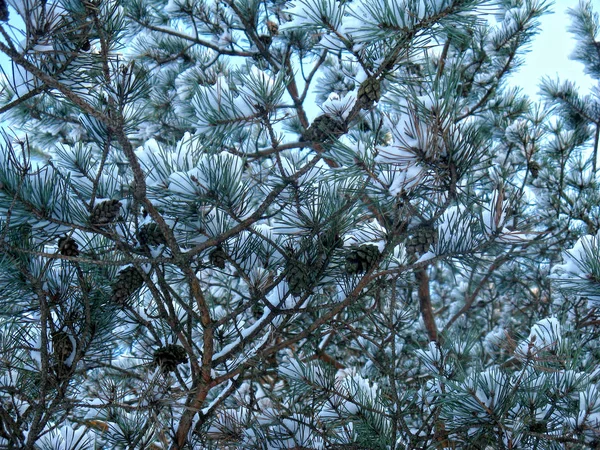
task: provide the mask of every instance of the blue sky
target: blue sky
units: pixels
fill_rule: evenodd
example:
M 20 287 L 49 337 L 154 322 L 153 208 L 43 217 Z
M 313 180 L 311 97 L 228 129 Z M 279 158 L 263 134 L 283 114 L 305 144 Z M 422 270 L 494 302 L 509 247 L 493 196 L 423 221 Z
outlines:
M 580 93 L 586 94 L 593 85 L 593 79 L 583 73 L 584 67 L 581 63 L 568 59 L 576 43 L 572 34 L 566 31 L 571 22 L 570 17 L 565 13 L 569 7 L 573 8 L 578 4 L 578 0 L 556 0 L 551 8 L 555 13 L 545 15 L 541 20 L 541 31 L 534 39 L 530 52 L 525 55 L 525 64 L 513 77 L 512 83 L 522 87 L 524 92 L 531 96 L 535 96 L 539 90 L 538 86 L 541 78 L 546 75 L 552 78 L 560 77 L 561 80 L 572 80 L 580 89 Z M 592 5 L 596 13 L 600 13 L 600 0 L 592 0 Z

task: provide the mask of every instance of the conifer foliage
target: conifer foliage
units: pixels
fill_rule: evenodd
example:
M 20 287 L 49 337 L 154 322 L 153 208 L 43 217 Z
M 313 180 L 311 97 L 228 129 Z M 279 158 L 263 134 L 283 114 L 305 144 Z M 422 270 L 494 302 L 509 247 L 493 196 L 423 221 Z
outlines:
M 506 81 L 518 67 L 550 2 L 535 0 L 0 0 L 0 51 L 12 61 L 0 79 L 0 112 L 3 122 L 0 167 L 0 448 L 31 449 L 488 449 L 580 449 L 600 446 L 600 188 L 596 179 L 600 121 L 600 89 L 581 95 L 574 83 L 547 78 L 542 81 L 543 104 L 534 102 Z M 574 55 L 600 83 L 600 23 L 590 1 L 583 0 L 570 11 L 577 46 Z

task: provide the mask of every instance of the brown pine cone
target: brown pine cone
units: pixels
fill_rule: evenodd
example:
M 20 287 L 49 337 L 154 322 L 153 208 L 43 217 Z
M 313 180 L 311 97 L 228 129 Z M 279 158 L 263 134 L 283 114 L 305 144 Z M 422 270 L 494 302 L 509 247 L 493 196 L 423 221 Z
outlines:
M 349 274 L 354 274 L 366 272 L 372 268 L 381 255 L 377 246 L 373 244 L 367 244 L 363 245 L 352 247 L 346 257 L 346 272 Z
M 279 25 L 275 22 L 271 21 L 267 21 L 266 23 L 270 34 L 273 36 L 275 36 L 279 34 Z
M 302 262 L 292 259 L 290 259 L 287 264 L 286 269 L 286 281 L 288 284 L 290 293 L 295 296 L 300 296 L 308 287 L 310 283 L 310 278 L 307 270 L 305 266 Z
M 53 354 L 57 362 L 61 364 L 65 364 L 65 362 L 71 355 L 74 349 L 73 343 L 69 336 L 66 332 L 62 331 L 58 331 L 51 334 L 52 335 Z
M 79 251 L 77 242 L 73 239 L 64 235 L 63 237 L 59 238 L 58 243 L 58 247 L 61 254 L 65 256 L 77 257 L 80 253 Z
M 149 223 L 139 228 L 138 235 L 138 239 L 141 245 L 146 246 L 146 245 L 151 246 L 166 245 L 166 239 L 160 229 L 157 223 Z
M 104 226 L 114 221 L 118 217 L 122 204 L 117 200 L 112 199 L 100 203 L 95 206 L 89 218 L 90 225 L 98 226 Z
M 144 281 L 142 276 L 138 270 L 135 267 L 131 266 L 120 271 L 115 282 L 112 287 L 111 300 L 115 303 L 122 305 L 125 305 L 126 301 L 140 288 L 143 286 Z
M 538 162 L 534 160 L 530 160 L 527 165 L 529 172 L 530 172 L 533 179 L 537 179 L 539 175 L 540 169 L 541 171 L 541 166 Z
M 187 354 L 185 350 L 182 346 L 175 344 L 170 344 L 156 350 L 154 353 L 154 357 L 153 362 L 154 366 L 158 366 L 165 372 L 175 372 L 177 366 L 188 362 Z
M 217 246 L 209 255 L 209 262 L 214 266 L 221 269 L 225 269 L 226 262 L 227 258 L 227 254 L 224 251 L 221 246 Z
M 357 101 L 361 108 L 367 110 L 372 108 L 375 102 L 379 102 L 381 95 L 381 83 L 377 78 L 373 77 L 369 77 L 360 85 L 357 96 Z
M 51 337 L 53 349 L 53 355 L 54 361 L 49 368 L 49 380 L 53 383 L 59 383 L 67 377 L 71 369 L 70 365 L 67 365 L 66 362 L 72 354 L 75 348 L 74 347 L 73 342 L 68 334 L 63 331 L 52 332 Z
M 413 230 L 413 234 L 406 243 L 406 252 L 411 255 L 416 253 L 423 254 L 429 251 L 430 246 L 437 244 L 438 235 L 437 230 L 431 225 L 423 225 Z
M 315 118 L 315 119 L 303 135 L 302 138 L 303 141 L 312 141 L 320 143 L 324 143 L 332 141 L 332 140 L 341 136 L 347 132 L 346 124 L 328 114 L 324 114 Z

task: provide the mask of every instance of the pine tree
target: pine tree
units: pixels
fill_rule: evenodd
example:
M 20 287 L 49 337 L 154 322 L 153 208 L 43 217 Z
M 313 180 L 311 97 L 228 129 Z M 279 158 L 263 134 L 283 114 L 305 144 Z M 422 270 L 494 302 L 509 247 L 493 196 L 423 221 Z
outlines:
M 0 2 L 0 51 L 12 61 L 0 83 L 0 114 L 6 124 L 0 155 L 0 447 L 5 448 L 281 449 L 520 448 L 558 449 L 595 448 L 600 442 L 599 344 L 600 260 L 600 191 L 596 179 L 600 123 L 600 90 L 581 96 L 573 83 L 543 80 L 544 104 L 538 104 L 508 85 L 549 6 L 544 0 L 201 0 L 33 0 Z M 595 80 L 600 80 L 598 18 L 587 0 L 570 12 L 578 45 L 574 54 Z

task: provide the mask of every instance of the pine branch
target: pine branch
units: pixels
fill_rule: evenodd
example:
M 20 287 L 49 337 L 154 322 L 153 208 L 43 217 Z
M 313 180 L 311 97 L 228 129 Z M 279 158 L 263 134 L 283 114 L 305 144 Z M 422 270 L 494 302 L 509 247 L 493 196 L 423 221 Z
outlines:
M 220 55 L 224 55 L 244 57 L 251 57 L 255 54 L 252 52 L 246 52 L 230 50 L 227 50 L 215 45 L 210 42 L 191 36 L 180 33 L 170 28 L 156 26 L 148 23 L 145 23 L 130 15 L 127 15 L 127 17 L 142 26 L 150 30 L 158 32 L 185 40 L 206 48 L 208 48 L 216 52 Z
M 471 294 L 465 299 L 465 303 L 463 307 L 448 320 L 441 333 L 444 334 L 450 329 L 451 325 L 463 315 L 470 310 L 480 291 L 488 282 L 488 281 L 495 271 L 508 261 L 507 257 L 502 256 L 498 258 L 491 264 L 486 273 L 479 282 Z
M 418 283 L 418 294 L 421 313 L 430 342 L 438 342 L 438 332 L 433 313 L 433 308 L 431 302 L 431 298 L 429 284 L 429 276 L 427 272 L 427 265 L 423 268 L 415 270 L 415 277 Z

